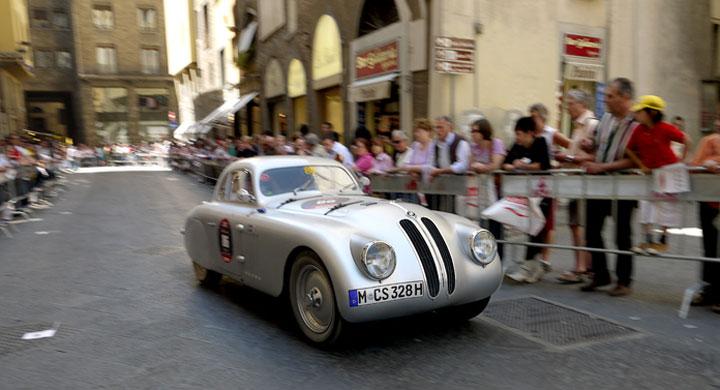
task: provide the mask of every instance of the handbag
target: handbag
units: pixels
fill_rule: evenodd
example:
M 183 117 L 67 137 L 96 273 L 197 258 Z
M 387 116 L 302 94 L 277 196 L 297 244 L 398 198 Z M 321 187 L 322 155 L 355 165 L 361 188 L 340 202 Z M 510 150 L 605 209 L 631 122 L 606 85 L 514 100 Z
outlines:
M 539 206 L 542 198 L 537 198 L 515 197 L 509 196 L 501 199 L 493 204 L 481 213 L 484 218 L 491 219 L 510 227 L 533 236 L 537 235 L 544 227 L 546 222 L 545 218 Z

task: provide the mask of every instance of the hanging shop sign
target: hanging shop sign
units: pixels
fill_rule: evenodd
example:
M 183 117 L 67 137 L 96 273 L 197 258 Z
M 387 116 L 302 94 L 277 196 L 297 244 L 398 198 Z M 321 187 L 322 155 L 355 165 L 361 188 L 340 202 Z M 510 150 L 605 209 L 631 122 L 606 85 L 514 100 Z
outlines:
M 435 67 L 436 71 L 443 73 L 465 74 L 474 72 L 475 55 L 475 41 L 471 39 L 448 37 L 437 37 L 435 40 L 434 54 L 435 58 Z
M 363 79 L 371 76 L 375 76 L 398 70 L 398 45 L 396 41 L 358 53 L 355 60 L 356 74 L 356 79 Z
M 602 39 L 598 37 L 588 36 L 583 35 L 566 33 L 564 36 L 564 55 L 592 59 L 600 59 L 602 52 Z
M 568 62 L 570 63 L 565 63 L 564 79 L 569 80 L 585 81 L 600 82 L 604 81 L 603 76 L 604 67 L 601 65 Z

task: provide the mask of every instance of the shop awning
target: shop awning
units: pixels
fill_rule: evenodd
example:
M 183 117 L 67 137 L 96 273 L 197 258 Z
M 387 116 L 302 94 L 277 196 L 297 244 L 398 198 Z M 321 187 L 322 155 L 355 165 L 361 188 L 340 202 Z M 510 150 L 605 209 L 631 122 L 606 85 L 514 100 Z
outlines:
M 238 52 L 241 53 L 248 51 L 250 48 L 254 39 L 258 24 L 256 21 L 252 21 L 241 31 L 240 38 L 238 42 Z
M 361 102 L 384 99 L 390 97 L 391 91 L 391 82 L 398 77 L 399 73 L 390 73 L 387 74 L 371 78 L 355 81 L 350 86 L 349 100 L 355 102 Z
M 180 140 L 187 140 L 189 135 L 192 133 L 192 130 L 196 123 L 192 122 L 183 122 L 174 130 L 173 135 L 174 138 Z
M 208 115 L 199 122 L 198 121 L 196 132 L 200 134 L 205 134 L 211 129 L 213 124 L 219 123 L 224 124 L 228 124 L 228 115 L 235 113 L 244 107 L 259 94 L 256 92 L 252 92 L 238 98 L 227 100 L 223 104 Z

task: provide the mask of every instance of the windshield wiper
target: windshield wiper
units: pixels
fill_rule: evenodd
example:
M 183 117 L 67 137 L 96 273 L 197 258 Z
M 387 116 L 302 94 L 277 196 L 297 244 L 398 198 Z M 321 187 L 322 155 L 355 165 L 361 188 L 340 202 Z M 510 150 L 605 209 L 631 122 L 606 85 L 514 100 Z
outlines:
M 278 209 L 285 205 L 296 201 L 309 199 L 317 197 L 323 195 L 319 194 L 321 195 L 316 195 L 305 197 L 297 198 L 299 197 L 293 197 L 289 198 L 282 202 L 277 206 Z
M 357 200 L 359 201 L 354 201 L 350 202 L 342 203 L 337 204 L 329 209 L 324 215 L 327 215 L 332 212 L 341 208 L 352 205 L 364 202 L 361 200 Z

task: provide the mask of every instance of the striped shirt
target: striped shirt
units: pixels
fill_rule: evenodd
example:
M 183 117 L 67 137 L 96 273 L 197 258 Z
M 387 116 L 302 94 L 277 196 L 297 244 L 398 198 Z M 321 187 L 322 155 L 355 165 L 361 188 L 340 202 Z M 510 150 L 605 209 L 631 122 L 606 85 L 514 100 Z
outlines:
M 596 162 L 601 163 L 608 163 L 619 160 L 624 158 L 626 146 L 631 136 L 638 124 L 634 119 L 632 112 L 620 120 L 609 113 L 605 113 L 595 131 L 595 145 L 599 145 L 596 151 Z

